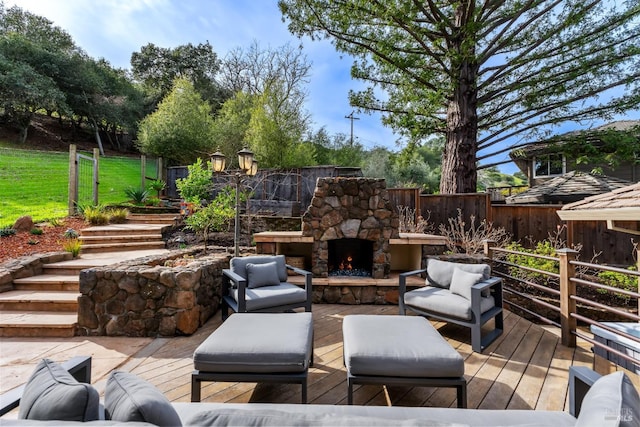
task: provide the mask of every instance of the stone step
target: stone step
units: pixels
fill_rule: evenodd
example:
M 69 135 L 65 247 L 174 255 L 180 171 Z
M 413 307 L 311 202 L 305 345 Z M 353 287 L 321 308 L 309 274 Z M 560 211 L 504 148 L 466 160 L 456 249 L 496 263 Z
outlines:
M 162 224 L 173 225 L 181 221 L 182 217 L 177 213 L 169 213 L 165 214 L 129 214 L 127 218 L 127 223 L 132 224 Z
M 16 310 L 29 311 L 76 312 L 78 305 L 77 300 L 80 295 L 78 291 L 38 291 L 15 290 L 1 293 L 0 294 L 0 310 L 9 311 L 18 311 Z
M 164 241 L 160 240 L 160 241 L 141 242 L 125 243 L 116 243 L 94 244 L 83 244 L 81 250 L 81 254 L 126 251 L 143 250 L 156 249 L 164 249 L 166 245 Z
M 41 275 L 18 279 L 13 279 L 13 290 L 48 291 L 78 291 L 79 287 L 79 275 L 42 274 L 44 275 Z
M 111 225 L 89 227 L 81 230 L 81 237 L 96 236 L 140 235 L 154 235 L 161 234 L 163 230 L 170 227 L 169 225 L 159 224 L 109 224 Z
M 162 240 L 162 234 L 123 234 L 121 235 L 98 235 L 80 236 L 79 240 L 83 242 L 83 245 L 90 244 L 98 244 L 121 243 L 135 242 L 160 241 Z
M 54 263 L 56 264 L 43 264 L 43 275 L 52 275 L 79 276 L 82 269 L 91 268 L 91 266 L 70 264 Z
M 0 311 L 0 337 L 74 337 L 77 324 L 77 312 L 58 312 L 48 311 L 44 312 L 28 311 Z

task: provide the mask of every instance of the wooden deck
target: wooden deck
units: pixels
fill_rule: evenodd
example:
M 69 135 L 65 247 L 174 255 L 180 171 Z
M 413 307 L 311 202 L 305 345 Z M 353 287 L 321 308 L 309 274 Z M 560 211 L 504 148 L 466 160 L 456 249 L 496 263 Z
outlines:
M 469 330 L 453 325 L 434 322 L 434 326 L 465 357 L 465 375 L 468 380 L 468 408 L 560 410 L 568 409 L 568 368 L 572 365 L 593 366 L 593 356 L 588 343 L 582 342 L 575 349 L 564 347 L 559 340 L 559 334 L 554 329 L 536 325 L 507 311 L 505 319 L 505 333 L 482 354 L 471 352 Z M 130 371 L 154 384 L 172 401 L 190 401 L 190 376 L 193 366 L 191 357 L 195 348 L 221 324 L 218 314 L 195 334 L 189 337 L 151 339 L 141 338 L 76 337 L 71 340 L 23 338 L 4 339 L 0 348 L 3 390 L 10 388 L 9 373 L 18 374 L 12 382 L 25 381 L 34 364 L 43 356 L 55 360 L 65 360 L 74 355 L 87 354 L 94 356 L 93 382 L 102 394 L 109 371 L 116 369 Z M 315 343 L 314 364 L 309 373 L 308 396 L 309 403 L 346 404 L 346 374 L 342 358 L 342 320 L 346 315 L 359 314 L 397 315 L 397 305 L 313 305 Z M 354 403 L 362 405 L 426 406 L 455 407 L 455 390 L 446 388 L 438 389 L 422 387 L 390 387 L 368 385 L 355 387 Z M 301 386 L 289 384 L 220 383 L 204 383 L 202 390 L 202 400 L 218 402 L 260 402 L 299 403 Z M 28 355 L 29 348 L 38 353 Z M 15 372 L 20 362 L 21 372 Z

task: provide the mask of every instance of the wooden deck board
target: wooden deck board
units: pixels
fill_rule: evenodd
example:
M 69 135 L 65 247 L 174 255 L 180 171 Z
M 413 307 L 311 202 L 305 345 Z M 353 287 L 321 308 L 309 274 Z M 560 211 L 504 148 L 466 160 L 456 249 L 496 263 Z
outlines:
M 465 376 L 468 382 L 468 407 L 494 409 L 517 408 L 534 408 L 538 410 L 567 410 L 568 369 L 572 365 L 592 366 L 593 358 L 589 343 L 579 340 L 578 348 L 568 348 L 561 344 L 559 334 L 551 327 L 536 325 L 508 311 L 505 314 L 505 332 L 482 354 L 471 352 L 469 329 L 442 322 L 432 322 L 442 335 L 465 359 Z M 56 339 L 27 339 L 2 341 L 2 377 L 25 362 L 33 365 L 38 357 L 48 357 L 54 360 L 64 360 L 88 350 L 95 359 L 96 365 L 92 381 L 102 393 L 109 373 L 115 369 L 133 372 L 156 386 L 172 401 L 190 402 L 190 387 L 193 350 L 222 323 L 219 313 L 191 337 L 148 339 L 122 339 L 112 340 L 101 337 L 77 337 L 72 340 Z M 313 306 L 314 322 L 314 365 L 309 369 L 308 390 L 308 403 L 346 404 L 347 387 L 345 370 L 342 355 L 342 321 L 346 315 L 359 314 L 398 315 L 397 305 L 340 305 L 320 304 Z M 382 385 L 364 385 L 353 388 L 355 404 L 374 405 L 456 407 L 456 398 L 454 389 L 423 387 L 386 387 Z M 202 386 L 202 400 L 217 402 L 258 402 L 299 403 L 301 386 L 294 384 L 239 383 L 208 382 Z M 20 355 L 23 348 L 39 349 L 30 356 Z M 30 367 L 22 382 L 26 381 Z

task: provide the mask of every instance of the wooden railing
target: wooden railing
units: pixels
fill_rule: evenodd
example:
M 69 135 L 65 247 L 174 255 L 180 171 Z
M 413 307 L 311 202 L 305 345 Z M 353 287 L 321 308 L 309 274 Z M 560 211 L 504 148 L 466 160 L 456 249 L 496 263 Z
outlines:
M 640 338 L 609 326 L 603 322 L 606 318 L 634 322 L 640 322 L 639 310 L 635 310 L 640 304 L 640 271 L 636 271 L 603 265 L 577 261 L 578 252 L 571 249 L 563 249 L 556 251 L 556 257 L 492 247 L 492 242 L 485 242 L 485 255 L 492 265 L 493 274 L 503 278 L 504 304 L 531 316 L 541 322 L 560 328 L 562 343 L 570 347 L 576 347 L 576 338 L 580 338 L 603 350 L 640 366 L 640 355 L 635 357 L 594 339 L 592 335 L 585 332 L 585 326 L 595 325 L 613 334 L 623 337 L 640 345 Z M 614 272 L 638 279 L 638 290 L 632 291 L 615 287 L 589 279 L 604 271 Z M 628 299 L 629 303 L 624 308 L 616 308 L 593 300 L 583 295 L 590 289 L 603 294 L 610 293 Z M 507 261 L 510 254 L 520 257 L 530 257 L 557 263 L 557 272 L 548 271 Z M 603 319 L 598 320 L 578 312 L 586 312 L 589 308 L 601 311 Z M 540 308 L 544 308 L 547 312 L 559 315 L 559 321 L 540 313 Z M 587 277 L 586 271 L 593 273 Z

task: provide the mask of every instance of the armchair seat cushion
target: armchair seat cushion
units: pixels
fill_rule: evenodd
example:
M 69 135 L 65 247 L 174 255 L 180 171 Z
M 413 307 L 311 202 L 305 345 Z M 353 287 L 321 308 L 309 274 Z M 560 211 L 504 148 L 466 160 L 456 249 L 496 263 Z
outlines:
M 405 293 L 404 298 L 406 305 L 435 314 L 440 314 L 447 317 L 453 317 L 465 320 L 472 320 L 471 301 L 459 295 L 453 293 L 449 290 L 438 287 L 426 286 L 421 288 Z M 481 299 L 481 312 L 484 313 L 495 307 L 495 301 L 494 297 L 490 295 Z
M 295 285 L 284 282 L 278 285 L 258 287 L 259 288 L 246 288 L 246 310 L 251 311 L 258 310 L 270 307 L 300 303 L 304 303 L 307 299 L 307 292 L 303 289 Z M 230 295 L 238 302 L 238 289 L 230 289 Z

